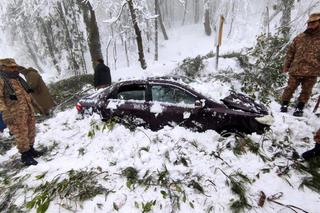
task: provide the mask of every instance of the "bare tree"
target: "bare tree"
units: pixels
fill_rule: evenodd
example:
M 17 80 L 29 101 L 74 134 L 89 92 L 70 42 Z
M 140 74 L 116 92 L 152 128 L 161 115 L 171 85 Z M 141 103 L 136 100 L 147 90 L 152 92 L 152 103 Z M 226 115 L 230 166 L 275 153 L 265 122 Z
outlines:
M 154 60 L 157 61 L 158 61 L 158 18 L 155 18 L 155 53 Z M 158 15 L 159 11 L 159 4 L 158 0 L 155 0 L 155 14 Z
M 155 12 L 157 16 L 158 14 L 158 18 L 157 18 L 159 22 L 163 35 L 165 40 L 168 40 L 168 36 L 163 22 L 161 11 L 159 3 L 159 0 L 155 0 Z
M 288 40 L 290 39 L 290 29 L 291 15 L 291 11 L 293 8 L 294 4 L 294 0 L 281 0 L 281 4 L 280 5 L 282 12 L 282 16 L 280 21 L 281 23 L 281 32 L 284 38 Z
M 95 12 L 92 7 L 89 1 L 83 2 L 85 1 L 79 0 L 78 1 L 83 11 L 83 16 L 87 31 L 88 35 L 88 41 L 89 51 L 91 55 L 92 64 L 93 68 L 94 68 L 96 64 L 96 60 L 100 58 L 103 58 L 102 53 L 100 39 L 99 30 L 96 19 Z
M 64 11 L 66 11 L 66 9 L 65 2 L 57 2 L 57 11 L 60 17 L 60 19 L 63 25 L 64 31 L 65 29 L 66 42 L 66 46 L 68 53 L 69 51 L 71 66 L 71 70 L 73 70 L 75 75 L 79 75 L 80 74 L 79 70 L 79 66 L 77 60 L 73 51 L 73 42 L 70 33 L 68 25 Z
M 133 4 L 132 0 L 127 0 L 128 5 L 131 16 L 132 21 L 136 36 L 136 40 L 138 48 L 139 62 L 140 60 L 141 68 L 146 70 L 147 66 L 144 56 L 143 46 L 141 32 L 137 22 L 137 19 Z
M 187 12 L 188 0 L 184 0 L 184 1 L 181 0 L 182 5 L 183 3 L 184 10 L 182 24 L 183 26 L 185 23 L 185 21 Z
M 206 35 L 210 36 L 212 32 L 210 20 L 210 9 L 209 0 L 205 0 L 204 5 L 204 27 Z
M 198 23 L 199 22 L 200 14 L 199 9 L 200 11 L 200 4 L 199 0 L 194 0 L 194 23 Z

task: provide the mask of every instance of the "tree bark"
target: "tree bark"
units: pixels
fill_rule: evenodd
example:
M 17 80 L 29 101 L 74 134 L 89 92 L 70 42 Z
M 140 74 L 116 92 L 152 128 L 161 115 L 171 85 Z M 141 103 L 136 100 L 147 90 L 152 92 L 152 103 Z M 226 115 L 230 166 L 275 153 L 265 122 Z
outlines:
M 290 29 L 291 15 L 291 11 L 294 5 L 294 0 L 282 0 L 281 5 L 282 10 L 281 25 L 281 32 L 284 38 L 289 41 L 290 37 Z
M 91 57 L 93 69 L 95 68 L 96 64 L 96 60 L 100 58 L 103 58 L 101 47 L 100 39 L 99 30 L 96 19 L 95 12 L 92 7 L 89 1 L 85 2 L 81 0 L 77 0 L 80 5 L 83 11 L 83 16 L 87 31 L 88 35 L 88 42 L 89 50 Z
M 199 14 L 199 8 L 200 10 L 199 4 L 199 0 L 194 0 L 194 23 L 198 23 L 199 21 L 199 17 L 200 19 Z
M 168 36 L 164 25 L 161 13 L 160 5 L 159 4 L 159 0 L 155 0 L 155 12 L 157 16 L 158 14 L 158 18 L 157 18 L 159 22 L 163 35 L 165 40 L 168 40 Z
M 154 19 L 155 23 L 155 53 L 154 60 L 157 61 L 158 61 L 158 18 L 156 18 Z M 158 0 L 155 0 L 155 14 L 158 15 L 159 13 L 159 4 Z
M 78 5 L 72 0 L 72 18 L 74 23 L 75 29 L 76 30 L 78 39 L 82 38 L 83 38 L 82 33 L 80 33 L 80 31 L 78 27 L 78 23 L 76 22 L 80 19 L 77 19 L 76 12 L 74 7 L 78 7 L 78 9 L 79 9 Z M 84 73 L 87 74 L 87 68 L 85 59 L 84 54 L 85 49 L 86 51 L 85 45 L 82 44 L 85 43 L 81 41 L 77 41 L 80 43 L 80 49 L 79 47 L 81 54 L 81 65 Z M 80 39 L 82 40 L 84 39 Z
M 186 16 L 188 3 L 188 0 L 184 0 L 183 7 L 184 5 L 184 12 L 183 16 L 182 25 L 186 24 L 185 23 Z
M 210 36 L 212 32 L 210 20 L 210 17 L 209 4 L 208 0 L 206 0 L 204 7 L 204 27 L 206 35 Z
M 147 65 L 144 57 L 143 46 L 141 34 L 141 32 L 137 22 L 137 18 L 135 13 L 133 4 L 132 0 L 127 0 L 127 1 L 129 8 L 130 14 L 132 19 L 133 25 L 135 32 L 136 36 L 136 40 L 138 48 L 139 62 L 140 60 L 141 67 L 142 69 L 146 69 L 147 67 Z
M 63 25 L 65 33 L 67 46 L 67 49 L 71 58 L 71 69 L 74 70 L 74 74 L 77 75 L 79 75 L 79 66 L 76 59 L 75 58 L 73 50 L 73 43 L 71 38 L 69 29 L 68 28 L 68 24 L 65 18 L 64 11 L 62 7 L 62 3 L 61 2 L 58 2 L 57 5 L 57 10 Z M 66 10 L 65 6 L 65 4 L 64 7 Z M 64 1 L 63 3 L 64 4 Z
M 54 40 L 51 39 L 51 35 L 52 35 L 49 31 L 48 26 L 51 26 L 51 21 L 47 22 L 49 23 L 44 23 L 46 22 L 42 19 L 41 18 L 37 19 L 41 22 L 41 28 L 42 26 L 43 33 L 45 37 L 45 42 L 46 42 L 50 57 L 51 57 L 53 64 L 55 67 L 59 75 L 61 74 L 61 71 L 58 65 L 58 61 L 56 57 L 54 48 L 55 44 L 54 45 Z

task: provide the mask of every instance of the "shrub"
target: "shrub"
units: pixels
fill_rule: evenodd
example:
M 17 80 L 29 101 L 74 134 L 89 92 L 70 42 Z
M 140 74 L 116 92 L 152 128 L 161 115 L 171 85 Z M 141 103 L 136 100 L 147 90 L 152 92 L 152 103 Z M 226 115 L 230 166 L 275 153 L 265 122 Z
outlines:
M 187 58 L 183 60 L 181 65 L 179 66 L 179 70 L 180 70 L 185 73 L 186 76 L 189 77 L 193 78 L 197 76 L 199 73 L 199 72 L 203 70 L 204 66 L 203 61 L 203 59 L 200 55 L 194 58 Z
M 257 43 L 255 47 L 249 49 L 248 54 L 253 60 L 252 66 L 246 66 L 242 65 L 244 72 L 241 78 L 242 87 L 242 91 L 250 95 L 254 98 L 258 98 L 262 102 L 266 103 L 270 102 L 269 97 L 271 95 L 276 96 L 277 88 L 282 87 L 286 81 L 286 75 L 282 73 L 282 67 L 284 60 L 285 56 L 285 52 L 287 40 L 283 38 L 277 34 L 273 35 L 261 34 L 257 39 Z
M 48 85 L 51 95 L 53 98 L 56 104 L 59 105 L 63 104 L 65 106 L 61 107 L 63 109 L 74 105 L 79 98 L 84 95 L 81 92 L 84 86 L 87 85 L 92 85 L 93 81 L 93 76 L 92 74 L 88 74 L 86 75 L 82 75 L 76 76 L 53 83 L 49 85 Z

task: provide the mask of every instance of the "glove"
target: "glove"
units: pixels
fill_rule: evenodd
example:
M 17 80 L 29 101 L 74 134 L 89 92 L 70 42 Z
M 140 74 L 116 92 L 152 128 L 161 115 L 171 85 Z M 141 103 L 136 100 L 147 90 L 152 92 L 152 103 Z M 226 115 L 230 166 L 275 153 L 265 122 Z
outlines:
M 2 115 L 4 123 L 8 125 L 11 125 L 15 123 L 15 119 L 13 115 L 9 113 L 5 112 L 3 112 Z

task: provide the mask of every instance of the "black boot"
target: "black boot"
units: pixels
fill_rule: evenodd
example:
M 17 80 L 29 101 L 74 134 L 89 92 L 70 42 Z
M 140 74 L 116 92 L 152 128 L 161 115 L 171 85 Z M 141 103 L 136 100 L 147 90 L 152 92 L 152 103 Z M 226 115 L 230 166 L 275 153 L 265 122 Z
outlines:
M 305 104 L 303 102 L 299 102 L 296 107 L 295 112 L 292 114 L 297 117 L 302 117 L 303 113 L 303 109 Z
M 27 166 L 33 165 L 37 165 L 39 163 L 35 160 L 34 160 L 31 154 L 30 150 L 29 150 L 26 152 L 21 153 L 21 159 L 22 163 L 23 163 Z
M 281 112 L 287 112 L 288 110 L 289 101 L 283 101 L 280 109 Z
M 35 150 L 32 145 L 31 147 L 30 145 L 30 150 L 29 151 L 32 157 L 37 158 L 43 155 L 44 153 L 40 151 Z
M 311 160 L 311 159 L 316 157 L 319 156 L 320 156 L 320 144 L 318 143 L 316 143 L 315 147 L 312 149 L 303 153 L 302 156 L 305 160 Z

